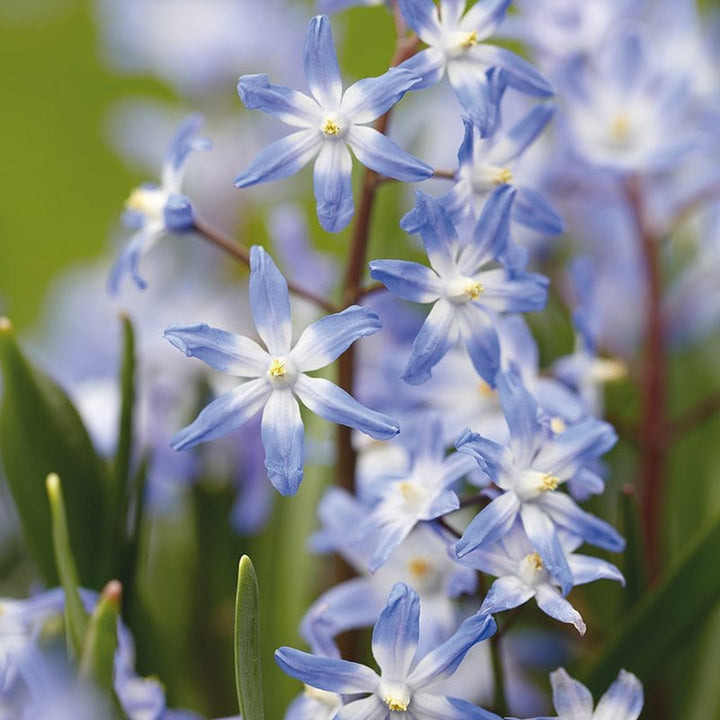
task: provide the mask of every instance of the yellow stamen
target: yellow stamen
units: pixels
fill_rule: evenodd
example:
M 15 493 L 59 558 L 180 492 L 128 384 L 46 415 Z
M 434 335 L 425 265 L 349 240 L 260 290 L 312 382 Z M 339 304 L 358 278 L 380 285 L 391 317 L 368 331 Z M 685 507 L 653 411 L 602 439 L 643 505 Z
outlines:
M 327 136 L 337 136 L 340 132 L 341 128 L 333 119 L 327 118 L 321 127 L 322 132 Z
M 611 126 L 611 134 L 613 139 L 618 142 L 623 142 L 627 140 L 630 134 L 631 128 L 630 120 L 627 115 L 623 113 L 619 113 L 613 120 Z
M 493 174 L 493 183 L 498 186 L 511 183 L 513 179 L 513 171 L 509 168 L 505 167 L 496 169 Z
M 431 566 L 427 561 L 421 558 L 414 558 L 407 564 L 411 575 L 419 579 L 425 576 L 429 571 Z
M 535 571 L 540 571 L 543 567 L 543 562 L 539 554 L 536 552 L 531 554 L 528 558 L 534 567 Z
M 567 429 L 567 425 L 563 419 L 559 417 L 553 417 L 550 422 L 550 426 L 553 433 L 557 435 L 561 434 Z
M 408 707 L 408 703 L 401 699 L 393 697 L 386 697 L 385 701 L 388 707 L 392 711 L 398 711 L 405 712 Z
M 484 292 L 484 288 L 481 283 L 474 281 L 468 281 L 464 288 L 464 292 L 468 295 L 471 300 L 475 300 L 480 295 Z
M 132 210 L 138 212 L 143 212 L 146 206 L 146 192 L 141 188 L 135 188 L 125 202 L 125 206 L 128 210 Z
M 466 35 L 460 44 L 462 48 L 467 49 L 477 44 L 477 32 L 474 30 L 466 34 Z
M 559 485 L 560 479 L 550 473 L 546 473 L 542 478 L 539 487 L 538 485 L 538 490 L 542 492 L 551 491 L 555 491 Z
M 287 367 L 285 361 L 281 359 L 274 358 L 271 363 L 268 372 L 270 376 L 276 378 L 283 377 L 287 372 Z
M 478 383 L 478 387 L 479 393 L 481 397 L 489 399 L 495 397 L 495 391 L 489 386 L 490 385 L 481 379 Z

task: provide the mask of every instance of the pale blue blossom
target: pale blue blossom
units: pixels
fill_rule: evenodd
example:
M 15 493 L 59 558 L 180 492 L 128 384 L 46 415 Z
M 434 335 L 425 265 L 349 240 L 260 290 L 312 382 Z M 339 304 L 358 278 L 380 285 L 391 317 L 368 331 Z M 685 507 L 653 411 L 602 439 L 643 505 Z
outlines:
M 351 221 L 354 209 L 351 181 L 352 161 L 348 145 L 362 164 L 383 175 L 410 182 L 422 180 L 432 175 L 432 168 L 404 151 L 386 136 L 367 125 L 390 109 L 404 94 L 418 83 L 419 77 L 408 70 L 393 68 L 380 77 L 358 81 L 344 91 L 328 18 L 324 15 L 313 18 L 309 23 L 304 50 L 304 63 L 311 96 L 270 83 L 266 75 L 245 75 L 238 81 L 238 93 L 248 109 L 259 109 L 275 116 L 296 129 L 294 133 L 271 144 L 260 153 L 246 170 L 236 178 L 235 185 L 240 188 L 287 177 L 295 173 L 317 156 L 314 166 L 314 184 L 318 219 L 325 230 L 332 232 L 340 231 Z
M 173 325 L 166 329 L 165 337 L 189 357 L 197 357 L 221 372 L 249 379 L 238 387 L 221 395 L 208 405 L 193 422 L 174 437 L 171 444 L 176 449 L 184 449 L 224 435 L 243 425 L 262 410 L 261 436 L 265 452 L 265 464 L 271 483 L 284 495 L 294 495 L 302 479 L 304 458 L 304 428 L 295 394 L 312 411 L 330 421 L 356 428 L 376 439 L 388 439 L 399 432 L 398 426 L 388 417 L 366 408 L 332 382 L 305 374 L 329 365 L 356 340 L 380 329 L 379 316 L 366 308 L 352 306 L 339 313 L 326 316 L 308 326 L 292 348 L 290 305 L 287 283 L 268 254 L 260 246 L 252 246 L 250 254 L 250 305 L 256 328 L 267 349 L 263 348 L 252 339 L 202 324 L 185 326 Z

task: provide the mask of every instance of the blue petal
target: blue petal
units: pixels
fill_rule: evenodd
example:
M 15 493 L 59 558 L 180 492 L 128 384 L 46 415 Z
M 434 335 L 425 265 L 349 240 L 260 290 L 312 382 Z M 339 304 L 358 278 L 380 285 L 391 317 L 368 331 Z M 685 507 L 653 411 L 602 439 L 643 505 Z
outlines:
M 122 278 L 126 274 L 130 274 L 139 290 L 144 290 L 148 285 L 139 273 L 139 262 L 146 249 L 154 237 L 159 237 L 163 231 L 150 232 L 145 228 L 139 231 L 133 236 L 128 244 L 123 248 L 112 267 L 108 281 L 108 290 L 113 295 L 118 295 Z
M 311 324 L 304 330 L 291 352 L 291 356 L 301 373 L 319 369 L 331 363 L 359 338 L 373 334 L 382 327 L 378 314 L 367 308 L 353 305 L 338 313 L 326 316 Z
M 372 637 L 372 651 L 383 677 L 401 680 L 407 676 L 417 650 L 419 634 L 420 602 L 417 593 L 399 581 L 393 587 L 388 597 L 387 603 L 375 624 Z
M 260 410 L 268 399 L 271 392 L 269 384 L 263 377 L 247 382 L 220 396 L 203 409 L 194 422 L 176 434 L 171 441 L 171 446 L 177 450 L 187 449 L 203 442 L 211 440 L 226 434 L 242 426 Z
M 615 528 L 608 523 L 591 514 L 584 511 L 567 495 L 561 492 L 550 492 L 543 495 L 538 501 L 554 522 L 581 537 L 587 542 L 598 547 L 614 552 L 621 552 L 625 546 L 625 541 Z
M 273 390 L 264 408 L 261 428 L 262 440 L 266 455 L 265 464 L 270 482 L 281 494 L 286 496 L 295 494 L 303 477 L 304 449 L 304 429 L 298 404 L 289 388 Z
M 466 6 L 466 0 L 440 0 L 440 10 L 443 21 L 447 26 L 456 26 L 462 17 Z
M 497 125 L 499 114 L 496 88 L 490 84 L 490 77 L 475 65 L 458 62 L 450 62 L 447 67 L 448 79 L 460 103 L 472 121 L 484 135 L 490 134 Z M 505 82 L 500 86 L 502 95 L 504 91 Z
M 282 647 L 275 651 L 275 661 L 285 673 L 313 687 L 334 692 L 346 694 L 373 692 L 380 679 L 369 667 L 340 659 L 319 657 L 288 647 Z
M 578 554 L 573 554 L 569 556 L 568 560 L 573 576 L 573 581 L 575 586 L 592 582 L 602 579 L 608 579 L 620 582 L 624 587 L 625 583 L 624 577 L 617 567 L 602 559 Z
M 483 265 L 500 257 L 506 247 L 509 235 L 510 213 L 516 194 L 515 189 L 509 185 L 502 185 L 494 190 L 486 200 L 474 230 L 472 241 L 463 248 L 458 260 L 458 266 L 463 273 L 469 275 L 475 272 Z
M 480 611 L 492 614 L 521 606 L 535 595 L 535 589 L 515 576 L 505 576 L 497 578 L 490 588 L 481 606 Z
M 219 371 L 242 377 L 259 377 L 266 371 L 270 361 L 268 354 L 254 341 L 246 337 L 202 324 L 185 325 L 173 324 L 164 331 L 163 336 L 188 357 L 197 357 Z
M 440 37 L 441 33 L 440 23 L 436 6 L 432 0 L 399 0 L 399 6 L 403 17 L 410 28 L 426 43 L 432 45 L 434 40 Z
M 421 191 L 416 191 L 416 207 L 402 219 L 400 225 L 406 232 L 413 233 L 420 232 L 431 265 L 441 276 L 456 274 L 455 256 L 458 243 L 458 236 L 454 225 L 448 213 L 436 199 Z
M 455 547 L 457 557 L 460 558 L 477 548 L 485 546 L 502 538 L 511 528 L 521 507 L 521 503 L 515 493 L 510 491 L 500 495 L 478 513 L 465 530 Z
M 542 447 L 533 463 L 535 467 L 549 468 L 555 476 L 565 479 L 576 473 L 580 468 L 590 460 L 596 458 L 614 446 L 617 439 L 617 435 L 613 427 L 608 423 L 591 418 L 586 418 L 573 425 Z
M 293 388 L 303 403 L 313 412 L 329 421 L 345 425 L 357 429 L 378 440 L 387 440 L 396 435 L 399 431 L 397 423 L 387 416 L 369 409 L 364 406 L 343 390 L 329 381 L 322 378 L 313 378 L 300 374 Z
M 492 321 L 487 313 L 469 304 L 466 308 L 459 308 L 458 317 L 458 322 L 460 333 L 476 372 L 491 388 L 495 388 L 495 379 L 500 367 L 500 346 L 498 336 Z
M 416 385 L 426 382 L 431 376 L 432 369 L 445 355 L 455 342 L 457 333 L 456 324 L 456 312 L 451 303 L 441 297 L 435 304 L 425 320 L 413 344 L 411 355 L 402 376 L 403 380 L 409 384 Z
M 521 155 L 525 150 L 540 134 L 554 115 L 555 109 L 551 104 L 538 104 L 503 136 L 493 149 L 493 159 L 497 164 L 504 165 Z
M 420 77 L 408 69 L 391 68 L 381 76 L 363 79 L 350 86 L 344 93 L 340 109 L 343 115 L 355 124 L 362 124 L 370 122 L 386 112 L 405 95 L 405 93 L 420 81 Z
M 534 503 L 524 503 L 520 511 L 523 527 L 533 547 L 539 554 L 547 570 L 560 585 L 563 594 L 567 594 L 572 587 L 572 576 L 565 553 L 559 541 L 555 525 L 545 512 Z
M 369 263 L 371 277 L 381 282 L 395 295 L 405 300 L 420 303 L 430 303 L 438 299 L 442 293 L 442 286 L 437 275 L 432 269 L 414 262 L 401 260 L 375 260 Z
M 300 130 L 272 143 L 261 151 L 246 170 L 236 177 L 234 185 L 239 188 L 246 187 L 259 183 L 285 178 L 295 173 L 307 164 L 317 153 L 322 144 L 321 133 L 316 129 Z
M 376 694 L 356 700 L 352 700 L 342 707 L 333 715 L 332 720 L 387 720 L 387 715 L 388 709 L 386 704 L 382 702 Z
M 470 52 L 473 58 L 490 66 L 499 66 L 505 71 L 507 83 L 516 89 L 537 97 L 548 97 L 554 94 L 552 86 L 544 76 L 531 64 L 514 53 L 504 48 L 487 44 L 483 44 L 471 48 Z
M 531 312 L 543 309 L 547 301 L 548 289 L 549 282 L 548 278 L 540 274 L 500 269 L 493 269 L 479 274 L 477 278 L 484 287 L 484 291 L 478 301 L 486 307 L 497 312 L 509 313 L 518 312 Z
M 180 233 L 189 231 L 193 229 L 195 224 L 193 207 L 190 201 L 186 196 L 177 194 L 171 194 L 168 199 L 163 209 L 163 218 L 164 224 L 168 231 Z
M 617 679 L 610 687 L 600 700 L 595 711 L 595 716 L 599 718 L 608 718 L 619 717 L 623 720 L 637 720 L 642 710 L 644 702 L 643 687 L 637 677 L 625 670 L 621 670 Z
M 251 246 L 250 255 L 250 270 L 249 293 L 252 316 L 258 332 L 271 355 L 284 356 L 289 352 L 291 339 L 291 322 L 289 296 L 287 283 L 272 259 L 261 246 Z
M 419 720 L 503 720 L 499 716 L 461 699 L 428 693 L 413 693 L 412 704 L 413 716 Z
M 513 220 L 529 228 L 546 235 L 557 235 L 564 232 L 564 224 L 562 218 L 542 194 L 532 188 L 524 187 L 519 189 L 513 208 Z
M 548 584 L 542 584 L 537 587 L 535 597 L 538 607 L 546 614 L 562 622 L 574 625 L 580 634 L 584 635 L 586 630 L 586 626 L 579 612 L 563 597 L 552 587 Z
M 274 116 L 286 123 L 293 126 L 306 128 L 320 126 L 322 110 L 312 99 L 302 93 L 283 86 L 275 85 L 270 83 L 267 75 L 261 74 L 240 76 L 237 87 L 238 94 L 247 108 L 251 110 L 258 109 Z
M 579 682 L 570 677 L 561 667 L 550 675 L 553 692 L 553 700 L 556 711 L 563 717 L 570 717 L 582 720 L 592 720 L 593 714 L 593 700 L 589 690 Z
M 538 406 L 533 396 L 524 386 L 520 377 L 512 372 L 502 372 L 497 378 L 499 397 L 511 436 L 511 446 L 515 460 L 519 467 L 525 468 L 529 467 L 534 456 L 540 439 L 541 426 L 538 420 Z
M 416 690 L 427 684 L 432 683 L 446 678 L 453 674 L 471 647 L 477 643 L 493 635 L 496 630 L 496 624 L 493 618 L 489 615 L 478 613 L 467 618 L 453 636 L 423 657 L 407 678 L 407 683 Z
M 327 140 L 323 144 L 314 167 L 314 189 L 317 215 L 321 225 L 327 232 L 338 232 L 346 227 L 352 218 L 354 210 L 351 179 L 352 167 L 352 159 L 344 142 L 340 140 Z
M 333 587 L 318 598 L 308 610 L 302 620 L 300 628 L 301 635 L 312 647 L 314 653 L 331 657 L 337 654 L 337 649 L 333 640 L 335 636 L 348 630 L 372 626 L 383 609 L 383 602 L 379 599 L 377 590 L 367 577 L 357 577 Z
M 362 164 L 380 174 L 406 182 L 417 182 L 425 179 L 433 175 L 433 170 L 430 166 L 401 149 L 395 142 L 372 128 L 361 126 L 353 126 L 347 136 L 347 140 L 358 159 Z
M 328 16 L 320 15 L 311 19 L 308 25 L 304 49 L 304 67 L 310 89 L 317 102 L 325 109 L 329 111 L 335 110 L 340 106 L 342 95 L 342 83 Z
M 514 467 L 513 461 L 510 451 L 504 446 L 473 432 L 466 428 L 457 439 L 455 445 L 458 451 L 471 455 L 478 463 L 481 469 L 491 477 L 492 481 L 503 486 L 503 476 L 507 476 L 513 473 Z
M 420 77 L 420 81 L 413 87 L 413 90 L 421 90 L 432 86 L 436 84 L 442 79 L 446 66 L 446 60 L 442 51 L 437 48 L 430 47 L 419 52 L 398 66 L 402 69 L 407 69 Z
M 480 0 L 473 7 L 469 9 L 462 21 L 462 30 L 474 30 L 486 37 L 494 33 L 495 29 L 502 21 L 512 0 Z
M 168 147 L 163 166 L 163 186 L 168 189 L 177 190 L 179 185 L 184 166 L 190 153 L 194 150 L 208 150 L 211 146 L 210 139 L 199 137 L 192 137 L 199 129 L 202 123 L 202 116 L 193 114 L 184 121 L 171 141 Z

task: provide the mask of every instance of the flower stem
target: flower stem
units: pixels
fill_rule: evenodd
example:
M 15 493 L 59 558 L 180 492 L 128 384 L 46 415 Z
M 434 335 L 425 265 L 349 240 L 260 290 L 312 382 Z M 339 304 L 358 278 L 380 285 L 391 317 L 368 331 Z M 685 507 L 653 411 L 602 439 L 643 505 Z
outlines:
M 246 247 L 232 238 L 221 230 L 211 225 L 202 219 L 196 218 L 194 222 L 194 228 L 203 238 L 246 266 L 250 265 L 250 253 Z M 339 308 L 329 300 L 318 295 L 300 286 L 288 279 L 288 288 L 290 292 L 311 302 L 319 308 L 331 313 L 338 312 Z
M 491 660 L 492 664 L 494 688 L 493 695 L 493 707 L 496 713 L 504 717 L 509 714 L 506 695 L 504 669 L 502 658 L 501 636 L 497 631 L 490 639 Z
M 665 381 L 666 371 L 662 309 L 662 281 L 657 239 L 651 230 L 645 217 L 641 186 L 637 177 L 630 177 L 626 184 L 626 193 L 636 226 L 647 283 L 645 344 L 642 383 L 642 404 L 640 428 L 640 451 L 641 509 L 648 576 L 651 582 L 656 581 L 660 573 L 660 531 L 663 508 L 663 477 L 667 454 Z

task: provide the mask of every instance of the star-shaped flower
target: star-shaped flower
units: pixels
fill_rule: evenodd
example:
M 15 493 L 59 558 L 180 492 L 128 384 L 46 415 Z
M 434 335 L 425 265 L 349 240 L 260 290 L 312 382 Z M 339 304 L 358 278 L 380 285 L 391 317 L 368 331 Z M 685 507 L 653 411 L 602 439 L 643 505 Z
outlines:
M 287 283 L 268 254 L 260 246 L 252 246 L 250 254 L 250 305 L 256 328 L 267 349 L 248 338 L 202 324 L 186 326 L 174 325 L 166 329 L 165 337 L 188 356 L 197 357 L 220 371 L 250 379 L 211 402 L 190 425 L 179 432 L 170 443 L 176 449 L 184 449 L 221 436 L 243 425 L 262 409 L 261 436 L 266 455 L 265 463 L 271 483 L 284 495 L 294 495 L 302 479 L 304 455 L 304 428 L 295 394 L 312 411 L 328 420 L 358 429 L 376 439 L 385 440 L 399 433 L 399 426 L 388 417 L 365 407 L 332 382 L 305 374 L 330 364 L 356 340 L 377 331 L 381 326 L 377 314 L 367 308 L 352 306 L 339 313 L 323 317 L 306 328 L 295 344 L 291 347 L 291 318 Z
M 429 177 L 433 171 L 431 167 L 405 152 L 386 136 L 365 125 L 382 115 L 420 81 L 412 71 L 394 68 L 379 77 L 360 80 L 343 91 L 336 53 L 327 16 L 321 15 L 310 20 L 305 43 L 304 63 L 311 96 L 280 86 L 270 84 L 266 75 L 247 75 L 240 78 L 237 90 L 248 109 L 259 109 L 277 117 L 287 124 L 299 128 L 296 132 L 271 144 L 260 153 L 246 170 L 236 178 L 235 185 L 240 188 L 292 175 L 317 156 L 314 167 L 314 183 L 318 220 L 328 232 L 339 232 L 348 224 L 354 212 L 351 182 L 352 161 L 348 145 L 362 164 L 379 173 L 402 181 L 415 182 Z

